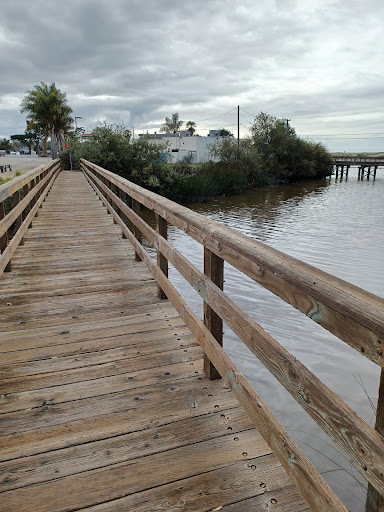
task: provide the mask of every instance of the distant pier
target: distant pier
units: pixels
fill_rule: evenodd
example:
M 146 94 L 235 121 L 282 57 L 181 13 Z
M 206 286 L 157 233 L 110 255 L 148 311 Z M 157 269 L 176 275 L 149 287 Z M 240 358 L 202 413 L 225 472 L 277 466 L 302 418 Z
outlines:
M 366 157 L 358 157 L 347 156 L 343 157 L 333 157 L 336 173 L 336 179 L 338 178 L 340 173 L 340 178 L 343 178 L 344 174 L 348 179 L 349 168 L 352 166 L 358 166 L 358 180 L 363 180 L 365 176 L 365 178 L 369 180 L 371 175 L 375 180 L 378 167 L 384 167 L 384 158 Z

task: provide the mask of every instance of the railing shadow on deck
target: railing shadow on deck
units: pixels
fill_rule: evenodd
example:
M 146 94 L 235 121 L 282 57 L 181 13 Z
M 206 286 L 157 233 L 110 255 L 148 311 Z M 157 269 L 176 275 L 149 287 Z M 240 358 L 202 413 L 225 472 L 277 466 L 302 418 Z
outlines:
M 88 181 L 126 237 L 134 246 L 136 260 L 143 260 L 157 281 L 159 298 L 168 297 L 204 350 L 205 358 L 205 370 L 209 378 L 222 377 L 232 390 L 245 410 L 312 509 L 318 511 L 347 511 L 345 507 L 224 351 L 221 345 L 223 321 L 231 328 L 347 456 L 369 483 L 367 511 L 376 512 L 383 509 L 384 483 L 384 447 L 382 434 L 384 426 L 384 375 L 382 370 L 375 430 L 360 418 L 332 391 L 284 348 L 223 292 L 224 260 L 229 263 L 303 313 L 375 363 L 383 367 L 384 319 L 384 300 L 282 253 L 173 202 L 144 189 L 90 162 L 81 160 L 81 169 Z M 54 161 L 0 187 L 0 271 L 10 271 L 11 257 L 41 205 L 60 170 L 60 162 Z M 177 226 L 204 246 L 204 274 L 167 242 L 167 223 Z M 204 299 L 204 324 L 195 314 L 167 278 L 169 261 Z M 156 219 L 156 230 L 152 229 L 140 216 L 141 205 L 154 212 Z M 141 243 L 143 236 L 157 249 L 157 264 L 153 262 Z M 5 215 L 4 201 L 13 197 L 13 209 Z M 13 238 L 9 239 L 8 234 L 13 225 L 14 231 Z

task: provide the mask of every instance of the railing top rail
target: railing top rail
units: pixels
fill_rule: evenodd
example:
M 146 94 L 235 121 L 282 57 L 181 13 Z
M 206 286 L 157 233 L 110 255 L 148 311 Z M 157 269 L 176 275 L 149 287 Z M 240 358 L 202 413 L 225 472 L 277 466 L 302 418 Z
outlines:
M 335 157 L 334 155 L 333 159 L 336 163 L 338 161 L 343 162 L 347 162 L 362 163 L 366 162 L 373 163 L 384 163 L 384 157 L 363 157 L 345 156 L 341 156 Z
M 28 183 L 43 172 L 59 162 L 59 159 L 55 159 L 45 164 L 39 166 L 23 174 L 0 186 L 0 203 L 6 199 L 11 196 L 18 190 Z
M 212 333 L 202 322 L 174 287 L 166 275 L 153 261 L 133 232 L 128 228 L 121 216 L 122 212 L 162 254 L 167 258 L 192 286 L 198 285 L 198 281 L 205 282 L 205 276 L 199 271 L 163 238 L 163 235 L 155 231 L 134 211 L 135 206 L 129 207 L 116 194 L 117 190 L 110 187 L 112 181 L 109 175 L 107 186 L 99 176 L 94 176 L 83 160 L 81 167 L 88 181 L 131 243 L 151 272 L 173 305 L 202 347 L 204 352 L 218 370 L 223 379 L 232 390 L 240 403 L 273 451 L 310 506 L 315 510 L 325 512 L 330 511 L 346 512 L 346 508 L 326 483 L 316 469 L 248 382 L 215 339 Z M 212 290 L 213 283 L 208 284 L 209 278 L 205 289 L 202 283 L 201 289 Z M 203 292 L 204 298 L 212 305 L 211 300 Z
M 81 161 L 89 167 L 102 175 L 145 206 L 163 217 L 169 222 L 182 230 L 216 254 L 305 314 L 377 364 L 384 366 L 383 350 L 384 330 L 384 300 L 358 287 L 283 253 L 204 216 L 139 186 L 86 160 Z

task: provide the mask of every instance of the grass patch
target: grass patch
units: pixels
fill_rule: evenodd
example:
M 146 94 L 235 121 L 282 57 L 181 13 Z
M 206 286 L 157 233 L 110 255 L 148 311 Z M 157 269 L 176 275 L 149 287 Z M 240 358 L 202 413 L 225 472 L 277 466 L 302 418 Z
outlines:
M 10 177 L 0 177 L 0 185 L 2 185 L 6 183 L 7 182 L 11 181 L 12 178 Z

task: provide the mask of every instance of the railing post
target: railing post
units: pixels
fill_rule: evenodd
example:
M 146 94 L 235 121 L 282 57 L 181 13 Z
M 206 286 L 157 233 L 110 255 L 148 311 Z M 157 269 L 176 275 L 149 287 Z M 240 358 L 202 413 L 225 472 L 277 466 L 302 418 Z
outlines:
M 37 187 L 41 177 L 37 176 L 36 177 L 33 181 L 34 183 L 34 187 Z M 33 206 L 36 203 L 40 196 L 40 192 L 38 192 L 35 194 Z M 35 217 L 38 217 L 38 210 L 36 210 Z
M 21 190 L 19 190 L 14 193 L 12 198 L 13 204 L 13 208 L 17 207 L 17 206 L 21 199 Z M 19 229 L 22 223 L 22 212 L 19 217 L 16 219 L 15 224 L 15 232 Z M 20 241 L 19 245 L 24 245 L 24 240 L 23 237 Z
M 124 194 L 123 190 L 119 188 L 119 197 L 122 202 L 126 202 L 124 200 Z M 127 225 L 127 222 L 128 220 L 125 214 L 124 215 L 122 212 L 121 217 L 125 225 Z M 127 238 L 124 232 L 122 232 L 122 238 L 125 239 Z
M 214 254 L 208 249 L 204 247 L 204 273 L 209 279 L 221 289 L 223 289 L 224 275 L 224 263 L 223 259 Z M 223 342 L 223 321 L 208 304 L 204 301 L 204 324 L 209 330 L 220 345 L 222 346 Z M 209 379 L 212 380 L 221 378 L 221 376 L 208 358 L 204 352 L 204 371 Z
M 106 177 L 100 176 L 101 180 L 102 181 L 103 181 L 106 187 L 110 188 L 110 183 L 108 179 Z M 108 203 L 109 205 L 110 203 L 110 199 L 105 191 L 102 191 L 102 192 Z M 111 212 L 110 212 L 107 207 L 107 214 L 111 214 Z
M 118 186 L 117 185 L 113 185 L 112 191 L 117 197 L 121 197 L 119 195 L 119 190 L 120 190 Z M 115 206 L 115 210 L 119 217 L 121 217 L 121 213 L 120 209 L 116 203 L 115 202 L 114 208 Z
M 49 181 L 47 181 L 43 186 L 41 190 L 41 194 L 43 193 L 48 186 L 49 185 Z M 50 170 L 45 170 L 41 176 L 41 180 L 45 178 L 48 175 L 49 171 Z M 46 200 L 47 194 L 44 198 L 43 202 L 47 201 Z M 41 208 L 43 207 L 43 203 L 41 203 L 39 208 Z
M 116 188 L 112 182 L 110 180 L 109 182 L 109 187 L 112 193 L 115 193 L 116 189 Z M 118 209 L 112 197 L 110 199 L 110 203 L 113 209 L 117 212 Z M 113 219 L 113 223 L 116 224 L 117 224 L 117 222 L 114 217 Z
M 8 244 L 8 235 L 7 231 L 6 231 L 3 236 L 0 237 L 0 253 L 3 254 Z M 5 208 L 4 201 L 0 203 L 0 220 L 2 220 L 5 216 Z M 9 261 L 4 269 L 4 272 L 10 272 L 11 270 L 11 261 Z
M 26 216 L 30 212 L 32 208 L 34 203 L 34 199 L 32 197 L 31 199 L 28 206 L 26 212 Z M 29 184 L 25 186 L 27 187 L 27 193 L 31 191 L 33 191 L 32 190 L 34 186 L 34 180 L 31 180 Z M 33 221 L 31 221 L 28 227 L 28 228 L 32 228 L 33 226 Z
M 139 202 L 132 198 L 132 209 L 136 214 L 140 216 L 141 210 L 141 205 Z M 142 234 L 138 228 L 134 225 L 133 226 L 133 233 L 135 237 L 139 242 L 141 245 L 142 241 Z M 137 261 L 141 261 L 141 258 L 137 252 L 135 252 L 135 260 Z
M 40 176 L 39 174 L 39 181 L 42 181 L 44 178 L 46 174 L 45 170 Z M 40 197 L 42 195 L 44 190 L 47 185 L 47 183 L 40 189 L 39 196 Z M 40 208 L 44 207 L 43 206 L 42 202 L 39 207 Z
M 365 512 L 384 512 L 384 496 L 378 493 L 376 489 L 368 482 L 368 487 L 366 505 Z M 384 369 L 382 368 L 379 388 L 379 392 L 377 404 L 377 410 L 376 417 L 375 428 L 380 434 L 384 436 Z
M 156 222 L 156 229 L 157 233 L 165 239 L 167 239 L 167 222 L 164 218 L 157 214 L 155 214 Z M 166 257 L 157 249 L 157 264 L 161 271 L 168 277 L 168 261 Z M 158 284 L 158 297 L 161 299 L 167 299 L 166 295 Z

